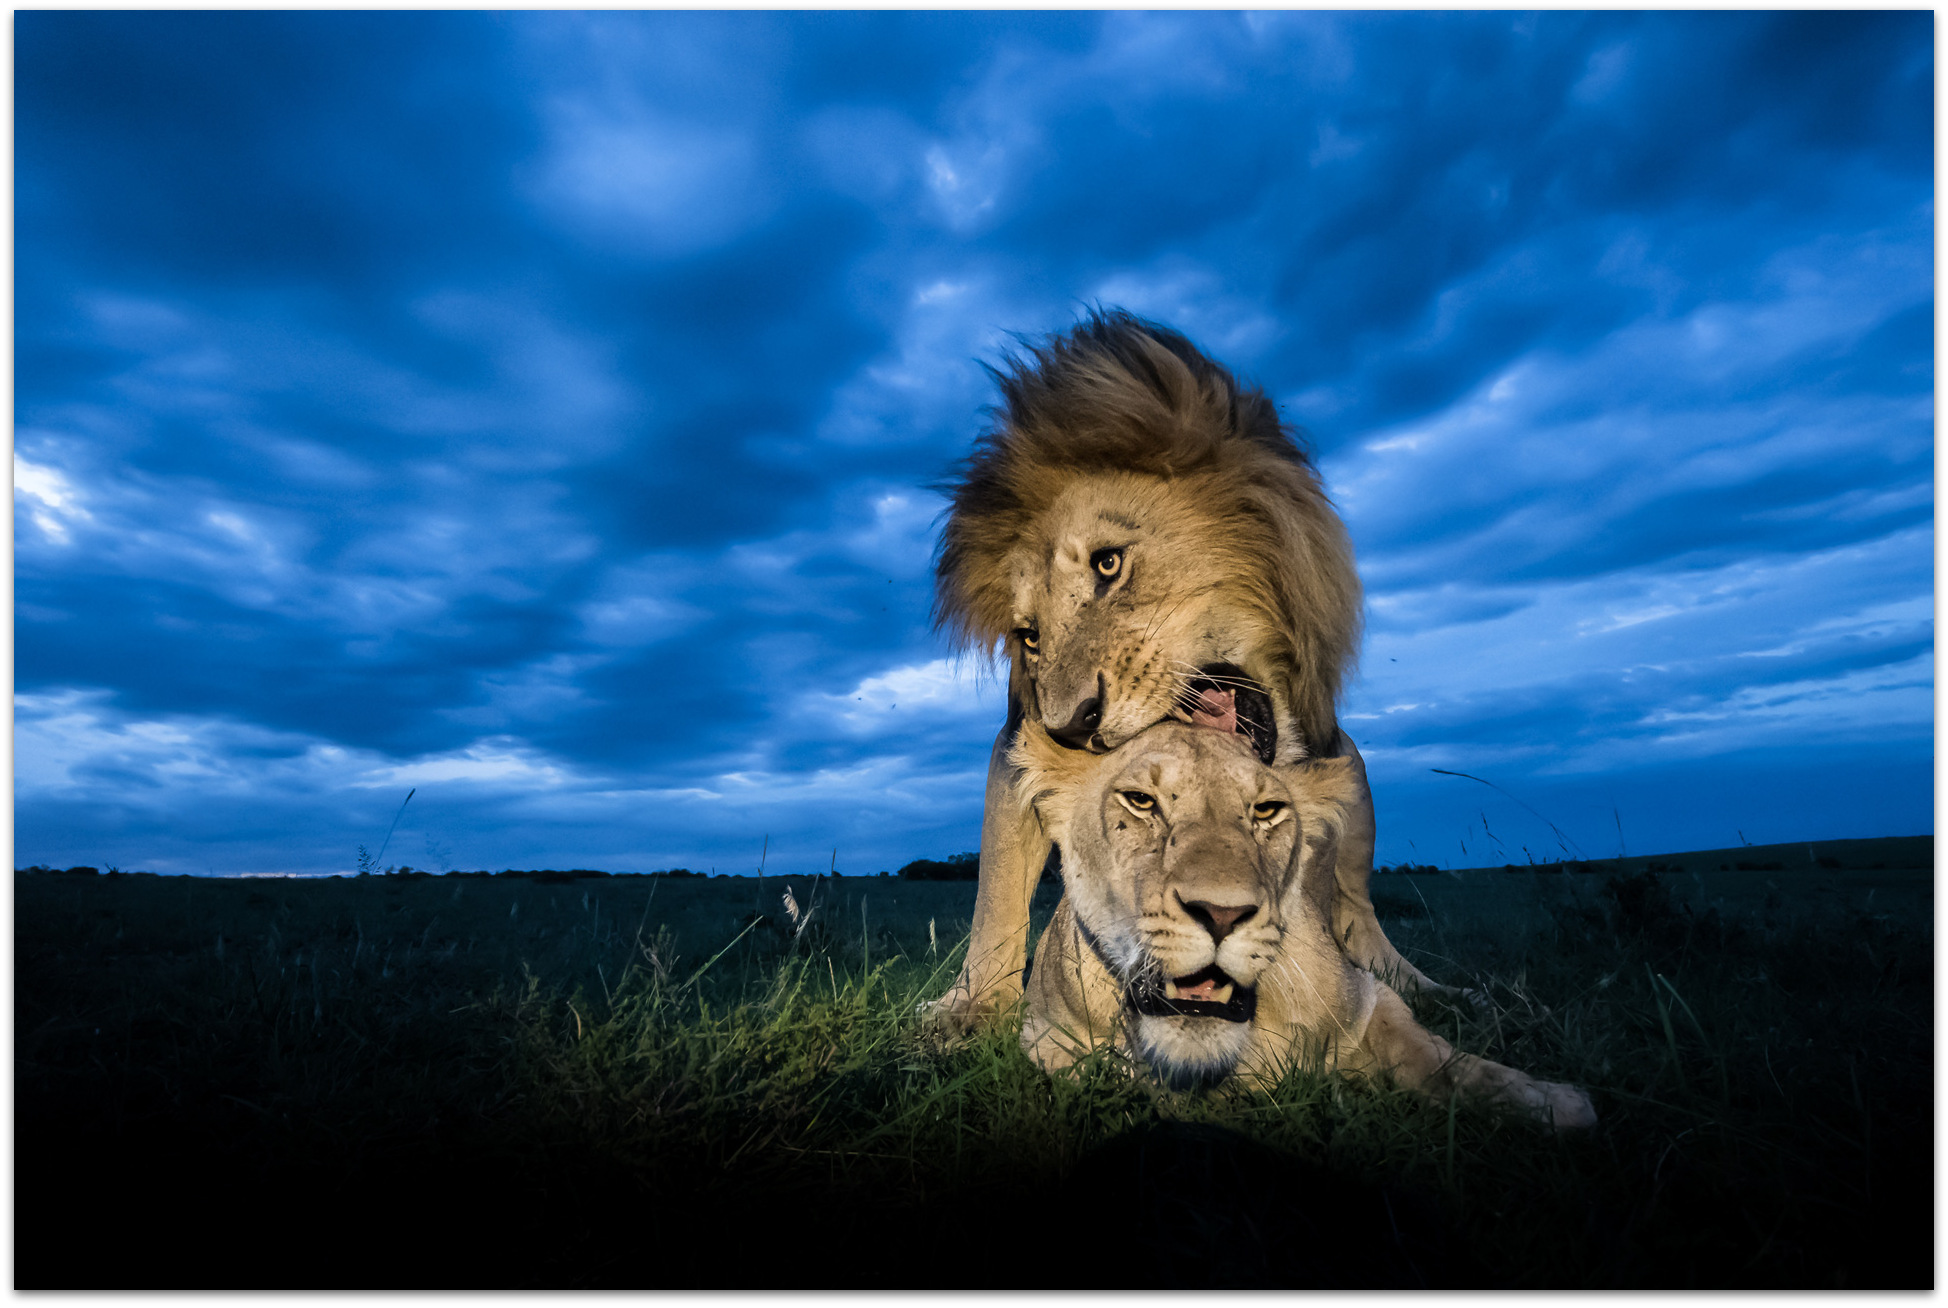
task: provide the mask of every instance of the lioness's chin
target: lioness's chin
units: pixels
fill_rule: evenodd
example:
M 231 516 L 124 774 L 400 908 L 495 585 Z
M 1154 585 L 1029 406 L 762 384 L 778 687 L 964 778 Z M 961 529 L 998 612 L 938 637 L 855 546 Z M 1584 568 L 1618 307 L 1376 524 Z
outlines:
M 1180 1090 L 1209 1085 L 1232 1074 L 1251 1039 L 1251 1025 L 1212 1017 L 1156 1016 L 1138 1013 L 1132 1027 L 1136 1054 L 1171 1088 Z

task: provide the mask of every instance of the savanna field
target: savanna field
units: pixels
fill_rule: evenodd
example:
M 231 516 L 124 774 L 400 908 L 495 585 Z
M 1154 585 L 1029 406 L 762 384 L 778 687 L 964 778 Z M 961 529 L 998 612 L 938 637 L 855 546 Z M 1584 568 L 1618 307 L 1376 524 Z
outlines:
M 1933 1283 L 1933 849 L 1925 838 L 1758 847 L 1543 867 L 1376 875 L 1375 899 L 1389 935 L 1434 978 L 1474 987 L 1473 1001 L 1416 1000 L 1420 1018 L 1462 1048 L 1592 1092 L 1601 1123 L 1566 1140 L 1497 1113 L 1295 1069 L 1275 1091 L 1166 1092 L 1104 1058 L 1051 1081 L 1019 1052 L 1015 1022 L 960 1040 L 930 1035 L 916 1011 L 954 976 L 972 909 L 973 882 L 880 878 L 715 878 L 552 873 L 231 880 L 27 871 L 15 875 L 17 1288 L 1026 1287 L 1930 1287 Z M 1034 901 L 1038 929 L 1058 897 L 1050 877 Z

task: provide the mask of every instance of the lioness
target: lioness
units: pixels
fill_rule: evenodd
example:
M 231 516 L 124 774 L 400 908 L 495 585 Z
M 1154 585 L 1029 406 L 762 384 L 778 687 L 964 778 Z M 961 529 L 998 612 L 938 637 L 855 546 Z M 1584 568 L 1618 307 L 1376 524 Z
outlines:
M 1349 540 L 1306 457 L 1262 390 L 1244 387 L 1175 331 L 1107 310 L 994 373 L 1005 405 L 955 483 L 936 562 L 936 621 L 969 646 L 1004 642 L 1010 662 L 1008 716 L 991 752 L 972 935 L 963 971 L 934 1013 L 953 1022 L 1008 1008 L 1020 994 L 1030 901 L 1053 844 L 1021 797 L 1009 751 L 1023 722 L 1034 721 L 1063 746 L 1103 753 L 1166 717 L 1199 721 L 1241 734 L 1266 764 L 1340 756 L 1352 797 L 1339 847 L 1331 932 L 1351 960 L 1407 985 L 1434 985 L 1393 947 L 1377 923 L 1368 893 L 1375 826 L 1362 761 L 1334 718 L 1335 698 L 1358 645 L 1362 595 Z
M 1021 784 L 1062 851 L 1063 898 L 1039 943 L 1029 979 L 1022 1045 L 1048 1071 L 1065 1067 L 1090 1048 L 1113 1041 L 1180 1087 L 1238 1074 L 1275 1081 L 1287 1065 L 1314 1059 L 1355 1075 L 1389 1074 L 1401 1085 L 1435 1097 L 1455 1092 L 1497 1101 L 1567 1129 L 1593 1125 L 1594 1111 L 1584 1092 L 1465 1054 L 1420 1025 L 1395 990 L 1354 965 L 1332 939 L 1333 865 L 1348 809 L 1364 793 L 1345 757 L 1273 770 L 1237 737 L 1194 725 L 1158 724 L 1106 757 L 1064 750 L 1032 724 L 1010 750 Z

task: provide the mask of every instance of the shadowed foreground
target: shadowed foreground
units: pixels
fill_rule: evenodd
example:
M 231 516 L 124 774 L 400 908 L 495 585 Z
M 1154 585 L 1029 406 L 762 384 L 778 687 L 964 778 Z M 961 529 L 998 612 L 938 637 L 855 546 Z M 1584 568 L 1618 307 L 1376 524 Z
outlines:
M 1005 1029 L 942 1049 L 917 1030 L 913 1006 L 953 974 L 972 886 L 791 880 L 798 904 L 819 900 L 810 929 L 794 938 L 776 915 L 781 881 L 684 881 L 393 877 L 293 882 L 17 876 L 16 1279 L 17 1288 L 980 1287 L 1925 1287 L 1932 1284 L 1932 944 L 1926 871 L 1905 871 L 1885 864 L 1695 872 L 1670 861 L 1557 872 L 1376 879 L 1390 934 L 1432 975 L 1480 987 L 1479 1005 L 1417 1004 L 1422 1019 L 1466 1049 L 1592 1089 L 1602 1124 L 1567 1141 L 1485 1112 L 1295 1071 L 1275 1094 L 1172 1095 L 1100 1061 L 1053 1081 L 1028 1064 Z

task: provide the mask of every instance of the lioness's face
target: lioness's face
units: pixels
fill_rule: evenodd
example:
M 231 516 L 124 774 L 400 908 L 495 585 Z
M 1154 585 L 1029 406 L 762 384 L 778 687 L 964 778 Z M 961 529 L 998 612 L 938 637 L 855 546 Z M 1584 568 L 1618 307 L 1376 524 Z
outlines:
M 1198 722 L 1244 736 L 1264 762 L 1274 761 L 1281 733 L 1295 745 L 1299 738 L 1274 671 L 1277 625 L 1251 587 L 1240 582 L 1254 573 L 1251 561 L 1233 556 L 1237 546 L 1195 478 L 1164 479 L 1137 474 L 1108 474 L 1081 478 L 1026 530 L 1007 559 L 1015 612 L 1012 645 L 1031 688 L 1030 711 L 1061 745 L 1106 753 L 1165 717 Z
M 1125 1004 L 1139 1053 L 1162 1070 L 1192 1077 L 1227 1073 L 1245 1048 L 1257 999 L 1256 985 L 1278 956 L 1288 915 L 1302 911 L 1293 888 L 1299 866 L 1300 821 L 1292 793 L 1280 775 L 1259 761 L 1239 736 L 1168 722 L 1159 725 L 1104 762 L 1077 794 L 1063 837 L 1063 877 L 1073 910 L 1125 988 Z

